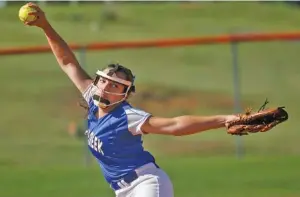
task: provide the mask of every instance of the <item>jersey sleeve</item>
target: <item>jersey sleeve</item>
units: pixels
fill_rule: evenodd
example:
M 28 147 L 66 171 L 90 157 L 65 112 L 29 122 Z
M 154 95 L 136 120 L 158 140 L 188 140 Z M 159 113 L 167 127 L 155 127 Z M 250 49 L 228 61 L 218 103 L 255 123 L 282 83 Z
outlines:
M 90 100 L 94 94 L 96 90 L 96 88 L 93 84 L 92 82 L 84 91 L 82 94 L 83 97 L 86 101 L 88 104 L 90 101 Z
M 125 110 L 126 113 L 128 121 L 128 130 L 134 135 L 146 134 L 142 131 L 141 127 L 145 122 L 151 115 L 151 114 L 139 109 L 131 108 Z

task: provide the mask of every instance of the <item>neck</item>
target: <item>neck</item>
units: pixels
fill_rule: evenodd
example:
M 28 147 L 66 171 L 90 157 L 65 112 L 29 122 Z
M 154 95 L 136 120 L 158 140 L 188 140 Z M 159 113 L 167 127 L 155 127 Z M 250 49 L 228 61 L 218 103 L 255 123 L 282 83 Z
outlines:
M 97 113 L 98 118 L 100 118 L 111 112 L 114 108 L 118 106 L 118 104 L 115 105 L 111 106 L 110 106 L 106 108 L 104 108 L 98 107 L 98 115 Z
M 97 118 L 100 118 L 104 116 L 110 112 L 106 112 L 106 110 L 103 110 L 103 109 L 99 107 L 97 115 Z

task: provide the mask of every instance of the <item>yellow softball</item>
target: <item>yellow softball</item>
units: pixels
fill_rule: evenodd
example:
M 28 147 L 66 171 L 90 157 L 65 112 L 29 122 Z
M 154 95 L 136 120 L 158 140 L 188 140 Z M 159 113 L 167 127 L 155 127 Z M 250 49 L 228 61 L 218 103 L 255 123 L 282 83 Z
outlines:
M 32 15 L 29 15 L 30 12 L 34 12 L 36 11 L 35 9 L 30 7 L 26 4 L 27 5 L 22 6 L 19 11 L 19 19 L 23 22 L 30 22 L 36 20 L 36 16 Z

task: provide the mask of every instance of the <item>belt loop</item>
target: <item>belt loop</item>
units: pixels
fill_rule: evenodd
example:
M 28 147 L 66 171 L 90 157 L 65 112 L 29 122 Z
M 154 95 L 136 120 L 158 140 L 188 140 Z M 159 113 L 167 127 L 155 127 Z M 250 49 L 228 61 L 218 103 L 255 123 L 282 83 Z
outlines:
M 131 184 L 129 183 L 128 183 L 123 179 L 119 182 L 126 187 L 127 187 Z
M 151 162 L 151 163 L 146 164 L 130 172 L 126 175 L 120 180 L 117 182 L 115 182 L 110 185 L 112 189 L 116 190 L 124 188 L 130 186 L 130 185 L 133 181 L 137 179 L 141 172 L 148 169 L 159 168 L 159 167 L 155 162 Z
M 117 182 L 117 184 L 120 188 L 124 188 L 126 186 L 122 184 L 122 181 L 118 181 L 120 182 Z

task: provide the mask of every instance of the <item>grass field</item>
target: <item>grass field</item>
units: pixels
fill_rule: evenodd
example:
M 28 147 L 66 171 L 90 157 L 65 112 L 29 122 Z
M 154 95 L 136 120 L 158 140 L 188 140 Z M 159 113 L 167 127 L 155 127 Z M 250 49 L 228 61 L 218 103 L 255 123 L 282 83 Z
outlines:
M 300 42 L 272 42 L 270 43 L 239 43 L 239 63 L 242 106 L 246 107 L 250 105 L 258 109 L 267 96 L 271 106 L 285 105 L 290 114 L 290 120 L 267 133 L 248 136 L 239 140 L 226 134 L 224 130 L 209 131 L 198 135 L 182 137 L 150 136 L 145 137 L 145 146 L 157 156 L 158 163 L 168 172 L 174 182 L 176 197 L 197 197 L 201 196 L 218 197 L 284 197 L 300 196 L 300 174 L 298 169 L 300 151 L 298 126 L 300 91 L 300 79 L 299 60 Z M 0 146 L 0 196 L 6 197 L 69 196 L 75 197 L 92 196 L 112 197 L 113 193 L 103 180 L 100 170 L 93 160 L 88 167 L 84 165 L 84 157 L 85 150 L 81 141 L 69 136 L 66 131 L 67 125 L 71 120 L 82 121 L 83 111 L 76 106 L 78 93 L 67 77 L 59 69 L 52 54 L 38 54 L 40 55 L 1 56 L 1 66 L 0 79 L 2 92 L 0 106 L 2 110 Z M 113 7 L 118 13 L 119 19 L 111 22 L 100 20 L 104 7 L 96 4 L 70 8 L 62 5 L 53 5 L 44 7 L 49 19 L 62 36 L 70 43 L 86 43 L 96 41 L 135 40 L 212 35 L 234 32 L 249 32 L 298 31 L 300 10 L 281 3 L 244 3 L 120 3 Z M 83 65 L 91 75 L 97 69 L 112 61 L 117 61 L 133 69 L 137 77 L 137 96 L 131 101 L 137 106 L 158 115 L 171 116 L 186 114 L 203 114 L 234 113 L 231 45 L 208 45 L 190 47 L 87 52 Z M 47 44 L 43 34 L 39 29 L 23 26 L 17 17 L 19 4 L 0 10 L 0 21 L 1 27 L 0 38 L 1 48 L 22 46 Z M 242 143 L 244 158 L 236 159 L 236 142 Z M 80 17 L 80 22 L 74 22 L 71 16 Z M 76 52 L 79 58 L 81 53 Z M 198 182 L 192 181 L 194 177 Z

